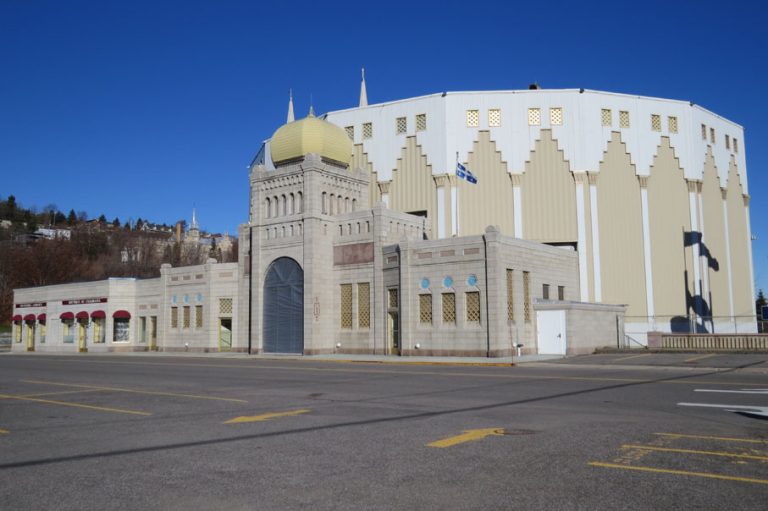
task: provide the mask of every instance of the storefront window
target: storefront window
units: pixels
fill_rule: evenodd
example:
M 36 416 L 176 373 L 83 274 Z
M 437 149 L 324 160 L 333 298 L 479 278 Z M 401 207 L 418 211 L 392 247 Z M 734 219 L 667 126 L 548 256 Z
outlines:
M 14 329 L 14 340 L 16 343 L 20 343 L 22 338 L 22 325 L 21 321 L 17 321 L 13 323 Z
M 41 320 L 40 322 L 39 320 L 40 330 L 40 344 L 45 343 L 46 339 L 47 326 L 45 320 Z
M 114 331 L 113 342 L 129 342 L 129 327 L 130 319 L 126 318 L 114 318 Z
M 62 324 L 63 340 L 64 343 L 74 343 L 74 319 L 66 319 L 62 320 Z
M 93 326 L 93 343 L 105 343 L 105 318 L 96 318 L 92 320 Z
M 146 343 L 147 339 L 147 318 L 145 317 L 140 317 L 140 342 L 142 343 Z

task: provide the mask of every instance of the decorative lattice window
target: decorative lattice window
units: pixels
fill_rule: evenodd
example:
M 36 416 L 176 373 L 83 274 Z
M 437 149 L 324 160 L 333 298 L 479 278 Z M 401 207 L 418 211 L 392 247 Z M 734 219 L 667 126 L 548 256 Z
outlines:
M 391 308 L 397 308 L 398 306 L 398 290 L 395 288 L 392 288 L 388 289 L 388 306 Z
M 554 108 L 550 108 L 550 124 L 554 126 L 558 126 L 563 124 L 563 111 L 561 107 Z
M 612 110 L 610 109 L 601 109 L 601 122 L 602 126 L 606 126 L 608 127 L 612 126 Z
M 734 152 L 738 153 L 739 151 L 738 144 L 738 140 L 735 138 L 733 138 L 733 148 Z
M 702 140 L 706 140 L 707 138 L 707 128 L 705 124 L 701 124 L 701 132 Z
M 542 297 L 544 300 L 548 300 L 550 296 L 550 285 L 548 284 L 543 284 L 542 287 Z
M 427 293 L 428 294 L 419 294 L 419 315 L 421 324 L 432 324 L 433 317 L 432 314 L 432 295 Z
M 476 291 L 466 292 L 466 318 L 467 322 L 480 322 L 480 293 Z
M 352 329 L 352 284 L 340 284 L 341 320 L 341 329 Z
M 658 132 L 661 131 L 661 116 L 657 114 L 651 114 L 651 129 Z
M 620 111 L 619 114 L 620 127 L 623 128 L 629 128 L 630 126 L 630 116 L 628 111 Z
M 368 139 L 372 138 L 373 134 L 373 127 L 371 122 L 369 122 L 363 124 L 363 137 L 364 139 Z
M 524 319 L 526 322 L 530 322 L 531 318 L 531 310 L 530 287 L 530 273 L 525 271 L 523 273 L 523 289 L 524 301 L 523 305 Z
M 558 286 L 558 300 L 562 301 L 565 300 L 565 287 L 563 286 Z
M 514 270 L 510 269 L 506 269 L 506 281 L 507 303 L 507 318 L 510 322 L 515 320 L 514 307 Z
M 345 127 L 345 130 L 350 140 L 354 141 L 354 126 L 349 126 Z
M 540 108 L 528 108 L 528 124 L 531 126 L 539 126 L 541 123 L 541 112 Z
M 710 142 L 713 144 L 715 144 L 716 140 L 716 133 L 715 128 L 710 127 Z
M 190 307 L 188 306 L 184 306 L 183 309 L 183 314 L 182 327 L 186 329 L 190 328 Z
M 198 328 L 202 328 L 203 326 L 203 307 L 202 305 L 199 305 L 195 306 L 195 327 Z
M 407 130 L 407 121 L 406 117 L 398 117 L 396 120 L 396 133 L 399 134 L 405 134 Z
M 416 117 L 416 130 L 419 131 L 425 131 L 427 128 L 427 121 L 426 114 L 417 114 Z
M 479 127 L 479 110 L 466 110 L 466 127 Z
M 671 133 L 678 133 L 678 121 L 677 117 L 673 116 L 668 116 L 668 131 Z
M 443 323 L 450 324 L 456 324 L 456 306 L 455 293 L 442 293 L 442 317 Z
M 231 315 L 233 311 L 233 298 L 219 298 L 219 311 L 220 315 Z
M 358 326 L 361 328 L 370 328 L 370 283 L 365 283 L 358 283 Z
M 171 310 L 171 315 L 170 324 L 171 328 L 175 329 L 178 328 L 178 307 L 172 307 Z
M 488 109 L 488 123 L 489 127 L 501 127 L 501 113 L 500 109 Z

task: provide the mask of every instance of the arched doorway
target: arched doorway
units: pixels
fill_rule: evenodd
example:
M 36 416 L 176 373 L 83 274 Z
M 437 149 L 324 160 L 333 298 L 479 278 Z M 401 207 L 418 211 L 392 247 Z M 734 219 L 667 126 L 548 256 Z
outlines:
M 303 270 L 295 260 L 287 257 L 282 257 L 275 260 L 268 269 L 264 283 L 264 308 L 263 345 L 265 353 L 303 353 L 304 348 L 303 335 L 303 306 L 304 302 L 303 281 Z

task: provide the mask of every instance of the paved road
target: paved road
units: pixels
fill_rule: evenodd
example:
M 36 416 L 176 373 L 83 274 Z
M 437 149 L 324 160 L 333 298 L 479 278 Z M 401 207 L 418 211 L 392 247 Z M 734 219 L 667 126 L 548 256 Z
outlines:
M 575 363 L 501 367 L 408 366 L 310 361 L 136 356 L 46 356 L 38 355 L 0 355 L 0 508 L 12 510 L 159 509 L 428 509 L 655 509 L 765 509 L 768 496 L 768 422 L 714 407 L 682 406 L 678 403 L 736 406 L 768 406 L 768 394 L 754 392 L 768 387 L 765 366 L 716 370 L 691 367 L 636 367 Z

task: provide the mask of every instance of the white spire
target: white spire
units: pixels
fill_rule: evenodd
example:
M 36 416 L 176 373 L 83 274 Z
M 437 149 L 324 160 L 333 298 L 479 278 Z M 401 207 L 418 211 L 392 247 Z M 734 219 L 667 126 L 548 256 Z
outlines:
M 287 121 L 288 123 L 293 122 L 295 121 L 294 112 L 293 102 L 292 97 L 292 89 L 289 89 L 289 103 L 288 108 Z
M 190 229 L 197 229 L 198 227 L 196 219 L 196 211 L 194 207 L 193 206 L 192 218 L 191 222 Z
M 364 68 L 365 67 L 361 68 L 362 74 L 360 93 L 359 107 L 369 106 L 368 105 L 367 93 L 365 79 Z

